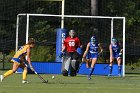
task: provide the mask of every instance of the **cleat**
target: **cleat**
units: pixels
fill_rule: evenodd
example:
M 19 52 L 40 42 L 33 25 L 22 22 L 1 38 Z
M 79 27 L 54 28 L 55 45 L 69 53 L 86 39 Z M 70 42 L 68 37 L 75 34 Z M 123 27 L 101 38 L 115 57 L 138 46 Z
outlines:
M 0 75 L 0 81 L 2 82 L 4 78 L 4 76 L 2 75 Z
M 120 74 L 117 75 L 120 77 L 122 77 L 122 75 Z
M 44 81 L 41 83 L 48 83 L 48 80 Z
M 108 74 L 108 77 L 112 76 L 112 74 Z
M 89 74 L 87 77 L 88 80 L 91 80 L 91 76 Z
M 23 84 L 28 83 L 30 83 L 26 80 L 22 80 L 22 82 Z

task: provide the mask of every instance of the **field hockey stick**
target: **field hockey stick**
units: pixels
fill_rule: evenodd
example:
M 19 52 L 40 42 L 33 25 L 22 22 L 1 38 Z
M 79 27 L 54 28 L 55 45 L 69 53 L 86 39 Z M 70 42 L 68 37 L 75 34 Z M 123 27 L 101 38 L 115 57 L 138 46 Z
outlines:
M 82 58 L 82 60 L 80 64 L 79 65 L 78 70 L 77 68 L 77 73 L 78 73 L 82 65 L 86 60 L 85 58 Z
M 65 56 L 65 52 L 59 55 L 57 55 L 57 59 L 62 58 Z
M 79 65 L 78 70 L 77 68 L 77 73 L 78 73 L 83 63 L 82 61 Z
M 39 79 L 43 81 L 43 83 L 48 83 L 48 80 L 46 80 L 42 77 L 34 70 L 33 72 L 39 77 Z M 25 61 L 25 66 L 28 67 L 28 66 Z M 28 68 L 32 69 L 30 67 Z M 31 70 L 31 71 L 32 71 L 33 70 Z
M 105 70 L 108 66 L 109 68 L 110 63 L 108 64 L 104 67 Z M 119 56 L 123 55 L 121 54 L 123 53 L 119 53 Z M 107 59 L 105 57 L 102 58 Z
M 106 58 L 103 53 L 103 52 L 99 54 L 98 54 L 100 58 L 101 56 L 104 60 L 106 64 Z M 103 68 L 105 69 L 110 65 L 108 64 Z
M 109 64 L 108 64 L 104 67 L 105 70 L 108 66 L 109 68 Z
M 43 83 L 48 83 L 48 80 L 45 80 L 42 76 L 41 78 L 41 74 L 40 76 L 35 70 L 34 73 L 38 76 L 40 80 L 42 80 Z

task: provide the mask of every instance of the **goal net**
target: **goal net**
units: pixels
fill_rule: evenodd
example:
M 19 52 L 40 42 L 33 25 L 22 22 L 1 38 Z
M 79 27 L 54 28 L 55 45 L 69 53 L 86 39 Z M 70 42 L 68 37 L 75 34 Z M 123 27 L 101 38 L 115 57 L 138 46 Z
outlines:
M 98 40 L 101 44 L 104 50 L 102 57 L 100 58 L 99 59 L 97 63 L 109 63 L 109 46 L 112 37 L 116 37 L 118 39 L 122 46 L 123 50 L 122 65 L 123 70 L 122 71 L 124 77 L 125 75 L 125 17 L 115 17 L 95 16 L 89 16 L 69 15 L 61 15 L 43 14 L 19 14 L 17 17 L 17 23 L 16 46 L 16 50 L 22 45 L 26 43 L 28 41 L 28 37 L 36 38 L 35 39 L 37 44 L 35 45 L 37 46 L 33 51 L 33 61 L 52 61 L 54 62 L 56 57 L 55 53 L 56 49 L 56 29 L 59 28 L 63 27 L 68 30 L 73 29 L 76 31 L 77 35 L 80 39 L 85 50 L 86 45 L 89 41 L 91 36 L 94 34 L 97 38 Z M 62 24 L 62 17 L 64 17 L 64 23 L 62 27 Z

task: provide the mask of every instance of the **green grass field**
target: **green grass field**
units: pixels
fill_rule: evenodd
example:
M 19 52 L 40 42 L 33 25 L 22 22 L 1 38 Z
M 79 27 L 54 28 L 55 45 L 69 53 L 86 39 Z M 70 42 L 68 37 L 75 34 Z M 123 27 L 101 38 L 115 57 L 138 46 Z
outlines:
M 41 81 L 37 76 L 33 74 L 29 74 L 28 77 L 28 81 L 30 81 L 30 83 L 28 84 L 22 84 L 21 82 L 22 74 L 13 74 L 13 75 L 7 78 L 2 82 L 0 82 L 0 93 L 140 93 L 140 75 L 131 74 L 127 75 L 126 76 L 125 78 L 113 77 L 107 78 L 109 77 L 103 76 L 92 76 L 92 80 L 87 80 L 85 75 L 79 75 L 76 77 L 64 77 L 61 75 L 55 75 L 55 79 L 52 79 L 51 76 L 53 75 L 49 75 L 45 74 L 41 75 L 44 79 L 48 79 L 49 80 L 49 84 L 41 83 Z M 6 71 L 0 71 L 0 74 L 4 73 Z

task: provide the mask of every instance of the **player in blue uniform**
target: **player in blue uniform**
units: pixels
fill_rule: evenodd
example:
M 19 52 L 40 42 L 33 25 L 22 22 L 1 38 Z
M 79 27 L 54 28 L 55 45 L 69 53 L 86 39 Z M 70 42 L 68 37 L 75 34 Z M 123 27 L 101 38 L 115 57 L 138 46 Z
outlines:
M 123 51 L 120 46 L 118 40 L 116 38 L 112 38 L 112 41 L 109 47 L 110 53 L 110 61 L 109 68 L 110 72 L 109 70 L 109 75 L 107 76 L 111 76 L 112 74 L 112 72 L 113 66 L 112 66 L 115 59 L 117 60 L 118 66 L 118 75 L 121 76 L 121 64 L 122 58 L 121 60 L 122 51 Z
M 91 78 L 91 76 L 94 70 L 94 67 L 97 61 L 98 57 L 99 54 L 102 53 L 103 50 L 101 46 L 97 41 L 95 36 L 92 36 L 89 43 L 87 45 L 86 50 L 83 55 L 84 60 L 87 56 L 88 62 L 87 60 L 87 64 L 91 63 L 90 67 L 88 64 L 87 66 L 89 70 L 88 77 L 89 81 Z M 100 51 L 99 53 L 99 49 L 100 47 Z

